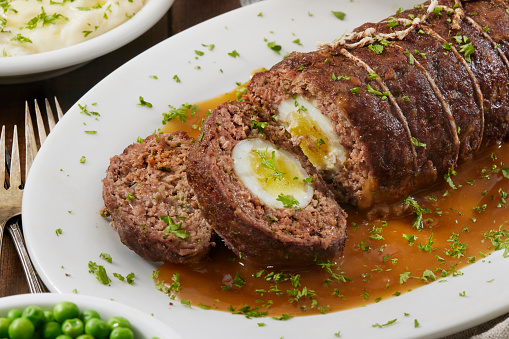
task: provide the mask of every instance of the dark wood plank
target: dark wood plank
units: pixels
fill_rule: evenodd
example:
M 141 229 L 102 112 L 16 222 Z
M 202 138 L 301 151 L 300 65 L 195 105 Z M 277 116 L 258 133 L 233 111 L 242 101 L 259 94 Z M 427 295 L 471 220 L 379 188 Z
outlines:
M 221 14 L 240 7 L 240 3 L 239 0 L 215 0 L 211 1 L 207 0 L 176 0 L 171 9 L 170 8 L 171 16 L 171 20 L 170 22 L 172 35 L 178 33 L 190 27 Z

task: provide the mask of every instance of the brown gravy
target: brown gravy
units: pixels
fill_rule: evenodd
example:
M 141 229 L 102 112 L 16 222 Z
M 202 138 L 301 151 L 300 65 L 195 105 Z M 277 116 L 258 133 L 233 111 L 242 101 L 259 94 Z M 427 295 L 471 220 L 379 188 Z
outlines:
M 320 265 L 293 269 L 256 266 L 236 257 L 218 240 L 218 244 L 211 254 L 211 260 L 194 266 L 166 263 L 160 267 L 157 281 L 170 287 L 174 274 L 178 273 L 180 280 L 180 290 L 171 292 L 177 299 L 198 307 L 241 313 L 254 316 L 267 313 L 271 316 L 291 315 L 297 316 L 336 311 L 357 307 L 394 297 L 443 277 L 461 274 L 461 268 L 470 263 L 481 260 L 495 250 L 490 237 L 484 236 L 492 231 L 497 233 L 509 252 L 509 209 L 505 206 L 509 189 L 509 169 L 503 164 L 509 164 L 509 143 L 487 149 L 476 155 L 475 160 L 460 167 L 457 174 L 450 176 L 455 189 L 443 180 L 432 187 L 412 195 L 419 207 L 412 207 L 406 216 L 384 220 L 368 221 L 364 213 L 354 210 L 348 210 L 348 240 L 342 257 L 335 259 L 330 267 L 334 277 Z M 184 123 L 174 119 L 161 129 L 165 132 L 184 130 L 196 138 L 200 130 L 191 128 L 194 123 L 199 125 L 207 112 L 223 102 L 236 99 L 236 90 L 213 99 L 196 104 L 199 109 L 193 118 Z M 423 226 L 421 231 L 412 226 L 418 211 L 422 211 Z M 298 280 L 299 284 L 292 284 L 292 279 L 277 279 L 279 273 L 285 273 L 286 278 L 293 277 L 293 282 Z

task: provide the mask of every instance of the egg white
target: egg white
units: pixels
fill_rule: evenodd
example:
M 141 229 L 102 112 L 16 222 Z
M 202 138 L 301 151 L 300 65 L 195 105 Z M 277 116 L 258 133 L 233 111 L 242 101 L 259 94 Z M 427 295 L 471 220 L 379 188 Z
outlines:
M 235 146 L 232 152 L 232 157 L 234 160 L 234 172 L 238 178 L 250 192 L 256 196 L 266 205 L 272 208 L 277 209 L 284 208 L 283 203 L 277 200 L 277 196 L 271 195 L 262 188 L 256 174 L 251 167 L 251 162 L 249 158 L 254 150 L 263 152 L 267 151 L 267 154 L 272 154 L 273 150 L 277 159 L 284 159 L 285 163 L 291 162 L 295 168 L 300 173 L 299 178 L 305 179 L 308 175 L 296 158 L 292 156 L 289 152 L 277 148 L 270 142 L 256 138 L 257 139 L 247 139 L 240 142 Z M 294 207 L 303 208 L 312 200 L 314 190 L 312 185 L 304 185 L 302 190 L 287 192 L 280 192 L 294 198 L 300 203 Z
M 296 124 L 292 117 L 292 112 L 297 112 L 298 108 L 302 106 L 306 108 L 306 110 L 300 110 L 299 114 L 309 117 L 315 121 L 323 132 L 328 140 L 326 141 L 330 151 L 323 159 L 323 163 L 317 164 L 310 159 L 313 164 L 319 170 L 336 172 L 347 158 L 347 152 L 340 142 L 338 135 L 334 132 L 334 127 L 330 119 L 323 114 L 316 106 L 316 103 L 310 101 L 300 95 L 299 95 L 294 98 L 288 99 L 281 102 L 278 107 L 278 112 L 276 119 L 285 126 L 286 129 L 291 133 L 290 131 Z

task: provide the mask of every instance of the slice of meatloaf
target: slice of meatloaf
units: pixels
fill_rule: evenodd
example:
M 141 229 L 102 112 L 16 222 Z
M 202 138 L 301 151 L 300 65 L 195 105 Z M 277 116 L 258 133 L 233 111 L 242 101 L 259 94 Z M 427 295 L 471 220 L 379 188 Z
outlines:
M 117 231 L 122 242 L 128 247 L 142 257 L 151 261 L 167 261 L 176 263 L 195 262 L 207 257 L 210 248 L 214 245 L 212 228 L 203 217 L 196 197 L 186 178 L 186 162 L 193 140 L 182 131 L 170 134 L 160 134 L 148 136 L 142 143 L 135 143 L 127 147 L 124 152 L 111 158 L 106 177 L 103 181 L 103 198 L 106 208 L 111 215 L 112 224 Z
M 346 240 L 346 215 L 336 202 L 320 176 L 298 147 L 293 146 L 289 134 L 263 111 L 255 109 L 249 104 L 241 102 L 232 102 L 219 105 L 207 119 L 202 127 L 202 133 L 195 143 L 188 157 L 188 179 L 196 193 L 204 214 L 215 230 L 222 238 L 228 247 L 240 257 L 256 263 L 272 265 L 303 265 L 313 263 L 314 260 L 337 257 L 341 254 Z M 284 165 L 299 163 L 302 175 L 280 180 L 272 175 L 276 170 L 270 170 L 266 178 L 258 179 L 261 184 L 274 182 L 281 183 L 281 195 L 286 194 L 284 187 L 292 181 L 302 183 L 305 190 L 310 189 L 312 193 L 309 203 L 285 204 L 279 206 L 271 205 L 260 198 L 262 193 L 253 191 L 244 180 L 245 176 L 235 167 L 246 163 L 250 157 L 266 156 L 266 160 L 273 160 L 280 156 L 280 151 L 289 156 Z M 267 144 L 258 150 L 244 151 L 235 148 L 250 142 Z M 239 160 L 238 153 L 245 159 Z

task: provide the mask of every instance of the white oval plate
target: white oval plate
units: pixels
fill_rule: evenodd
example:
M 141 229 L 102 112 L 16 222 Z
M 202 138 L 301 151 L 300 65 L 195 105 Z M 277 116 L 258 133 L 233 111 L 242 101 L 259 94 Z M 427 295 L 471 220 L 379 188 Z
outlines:
M 293 318 L 288 321 L 276 321 L 272 319 L 248 319 L 240 315 L 183 306 L 177 302 L 170 306 L 168 297 L 155 289 L 151 274 L 160 265 L 145 261 L 121 244 L 116 233 L 98 213 L 102 206 L 101 183 L 111 156 L 122 152 L 127 145 L 153 132 L 161 126 L 162 112 L 168 111 L 168 105 L 178 106 L 207 99 L 234 89 L 236 82 L 246 82 L 254 70 L 273 65 L 291 50 L 308 51 L 315 49 L 315 41 L 331 41 L 368 20 L 379 20 L 394 13 L 401 6 L 410 7 L 417 1 L 391 0 L 343 0 L 270 0 L 239 9 L 196 26 L 163 42 L 124 65 L 102 81 L 73 106 L 49 136 L 36 159 L 28 179 L 23 204 L 23 224 L 30 253 L 43 280 L 52 291 L 64 293 L 76 289 L 78 293 L 111 298 L 136 307 L 162 320 L 186 338 L 332 338 L 339 330 L 342 338 L 419 338 L 443 336 L 481 323 L 509 311 L 509 283 L 508 262 L 499 252 L 463 270 L 464 275 L 428 285 L 407 294 L 365 307 L 324 315 Z M 115 272 L 125 275 L 131 272 L 136 273 L 135 284 L 129 285 L 114 278 L 110 286 L 101 285 L 88 270 L 88 261 L 102 263 L 110 276 Z M 281 56 L 266 46 L 271 40 L 282 46 Z M 113 259 L 112 265 L 99 258 L 101 252 L 109 253 Z M 85 115 L 78 105 L 99 113 L 99 117 Z M 345 21 L 338 20 L 330 11 L 342 11 L 346 13 Z M 153 104 L 152 108 L 138 105 L 140 96 Z M 393 319 L 399 319 L 389 327 L 377 328 L 372 324 L 384 324 Z M 211 52 L 201 44 L 216 46 Z M 235 50 L 240 55 L 235 58 L 228 55 Z M 60 237 L 55 234 L 57 228 L 63 229 Z M 195 50 L 204 51 L 204 56 L 196 55 Z M 414 328 L 414 319 L 418 320 L 420 327 Z M 82 156 L 86 157 L 85 164 L 79 163 Z M 264 322 L 267 326 L 259 327 L 257 322 Z M 292 42 L 299 38 L 302 46 Z M 98 131 L 89 135 L 83 131 Z M 175 74 L 182 81 L 176 83 Z
M 118 302 L 102 298 L 73 294 L 43 293 L 37 294 L 24 294 L 0 298 L 0 317 L 5 317 L 8 311 L 15 308 L 21 311 L 26 307 L 32 305 L 38 305 L 45 311 L 53 311 L 53 306 L 62 301 L 69 301 L 74 303 L 79 307 L 80 311 L 92 309 L 98 312 L 102 319 L 106 321 L 113 316 L 120 316 L 126 318 L 130 322 L 136 338 L 147 338 L 157 337 L 160 339 L 170 338 L 178 339 L 182 337 L 177 333 L 153 317 L 134 308 Z
M 144 33 L 157 23 L 173 4 L 174 0 L 148 0 L 142 8 L 137 14 L 122 24 L 107 32 L 92 39 L 64 48 L 36 54 L 11 57 L 0 57 L 0 84 L 8 84 L 21 83 L 42 80 L 63 74 L 76 68 L 89 61 L 113 51 L 129 43 Z

